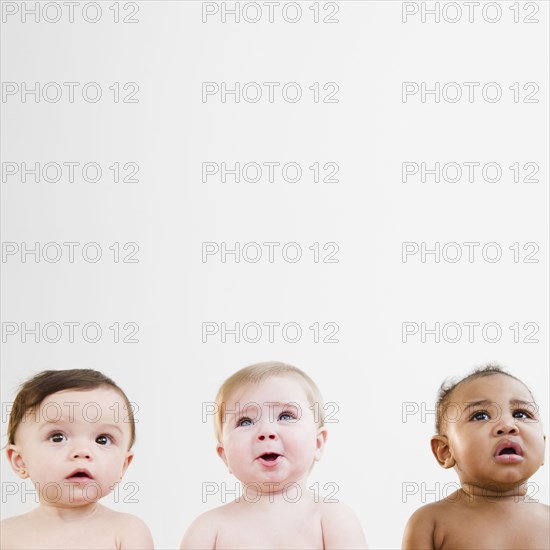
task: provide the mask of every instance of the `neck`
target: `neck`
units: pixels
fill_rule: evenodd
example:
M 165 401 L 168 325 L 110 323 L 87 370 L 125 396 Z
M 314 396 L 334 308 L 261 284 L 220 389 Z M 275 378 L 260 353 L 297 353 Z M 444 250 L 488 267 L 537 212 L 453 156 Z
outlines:
M 494 484 L 486 486 L 467 482 L 461 484 L 461 490 L 470 502 L 479 501 L 490 501 L 494 502 L 514 500 L 514 501 L 523 500 L 528 496 L 528 491 L 527 482 L 523 483 L 511 485 L 506 485 L 502 486 Z
M 269 482 L 257 483 L 253 482 L 242 486 L 242 495 L 237 499 L 247 505 L 266 506 L 280 505 L 283 506 L 288 503 L 296 504 L 305 501 L 312 500 L 313 493 L 306 485 L 306 480 L 301 479 L 291 482 L 279 483 Z
M 97 502 L 87 503 L 79 506 L 71 505 L 65 505 L 59 502 L 53 503 L 45 501 L 41 501 L 39 508 L 37 509 L 37 513 L 50 519 L 59 519 L 65 521 L 76 521 L 84 519 L 89 519 L 97 513 L 101 506 Z

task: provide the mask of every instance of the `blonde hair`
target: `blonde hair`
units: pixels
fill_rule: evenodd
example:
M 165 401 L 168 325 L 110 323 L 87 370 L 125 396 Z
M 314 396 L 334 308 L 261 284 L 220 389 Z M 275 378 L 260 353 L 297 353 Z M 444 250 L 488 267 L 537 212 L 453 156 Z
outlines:
M 221 440 L 227 400 L 237 389 L 247 384 L 257 384 L 266 379 L 277 376 L 286 376 L 291 375 L 301 380 L 304 384 L 308 400 L 312 406 L 317 404 L 317 412 L 313 411 L 320 427 L 323 427 L 325 418 L 324 413 L 323 400 L 320 392 L 316 384 L 306 373 L 294 366 L 280 362 L 271 361 L 251 365 L 241 369 L 226 379 L 218 391 L 215 399 L 217 406 L 214 422 L 215 433 L 219 443 Z

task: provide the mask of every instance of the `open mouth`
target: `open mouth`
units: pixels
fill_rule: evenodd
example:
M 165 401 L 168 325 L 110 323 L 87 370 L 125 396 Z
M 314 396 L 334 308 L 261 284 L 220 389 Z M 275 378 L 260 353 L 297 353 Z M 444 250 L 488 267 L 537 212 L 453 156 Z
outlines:
M 503 449 L 498 453 L 498 456 L 513 454 L 516 455 L 518 454 L 515 449 L 508 447 Z
M 273 464 L 273 465 L 277 463 L 277 460 L 283 456 L 277 453 L 264 453 L 257 458 L 265 465 Z
M 520 445 L 514 442 L 508 441 L 504 441 L 500 444 L 499 444 L 495 451 L 495 457 L 514 456 L 523 457 L 523 453 L 522 449 Z
M 67 475 L 67 479 L 80 479 L 84 480 L 87 479 L 92 480 L 93 476 L 86 470 L 80 469 L 75 471 L 68 476 Z
M 275 461 L 280 455 L 276 453 L 266 453 L 262 455 L 261 456 L 260 458 L 269 462 Z

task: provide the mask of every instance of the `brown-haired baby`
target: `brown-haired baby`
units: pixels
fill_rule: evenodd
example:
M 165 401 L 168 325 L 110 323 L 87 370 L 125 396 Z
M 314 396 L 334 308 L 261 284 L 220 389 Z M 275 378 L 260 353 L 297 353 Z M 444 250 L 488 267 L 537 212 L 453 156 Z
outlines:
M 21 479 L 30 478 L 35 487 L 39 500 L 39 506 L 28 513 L 3 520 L 1 524 L 1 549 L 153 549 L 153 541 L 149 530 L 141 520 L 132 515 L 113 511 L 98 503 L 100 499 L 110 493 L 122 477 L 133 458 L 132 447 L 135 437 L 135 423 L 130 402 L 124 392 L 109 378 L 97 371 L 89 369 L 45 370 L 27 381 L 21 386 L 13 404 L 9 418 L 7 456 L 13 469 Z

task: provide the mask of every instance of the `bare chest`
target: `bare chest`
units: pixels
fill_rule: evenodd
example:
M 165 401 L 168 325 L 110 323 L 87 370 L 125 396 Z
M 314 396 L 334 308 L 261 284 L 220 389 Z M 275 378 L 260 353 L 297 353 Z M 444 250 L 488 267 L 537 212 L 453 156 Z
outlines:
M 37 550 L 114 550 L 118 548 L 116 536 L 112 528 L 101 528 L 97 525 L 93 528 L 82 528 L 82 525 L 76 526 L 55 523 L 35 525 L 30 522 L 26 525 L 21 525 L 9 530 L 4 536 L 3 547 L 14 549 Z
M 258 550 L 269 549 L 273 550 L 290 548 L 297 549 L 323 549 L 323 538 L 320 514 L 299 514 L 293 515 L 287 514 L 270 517 L 257 517 L 241 518 L 237 521 L 229 521 L 220 527 L 216 541 L 216 549 L 254 549 Z
M 459 515 L 453 518 L 447 518 L 444 524 L 437 527 L 435 533 L 435 539 L 436 547 L 445 550 L 460 548 L 482 550 L 498 548 L 502 550 L 516 550 L 520 548 L 524 550 L 546 549 L 550 548 L 550 527 L 548 517 L 538 511 L 532 514 L 528 510 L 524 509 L 511 516 L 492 513 L 469 514 L 465 516 Z

